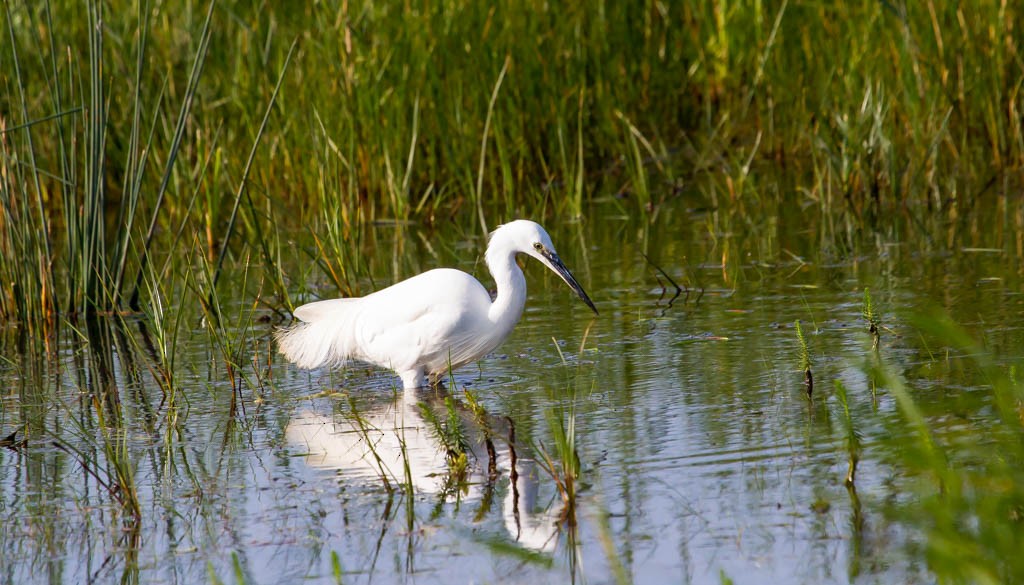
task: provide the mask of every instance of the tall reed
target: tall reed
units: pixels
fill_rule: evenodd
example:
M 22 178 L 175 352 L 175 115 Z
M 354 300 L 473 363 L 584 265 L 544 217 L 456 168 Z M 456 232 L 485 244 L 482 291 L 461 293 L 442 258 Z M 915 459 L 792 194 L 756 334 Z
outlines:
M 307 227 L 312 219 L 335 231 L 314 259 L 329 267 L 337 288 L 350 291 L 354 259 L 340 264 L 336 239 L 375 219 L 417 219 L 430 223 L 467 213 L 483 232 L 501 216 L 554 214 L 581 217 L 587 197 L 615 192 L 627 213 L 655 215 L 661 202 L 689 185 L 715 205 L 763 207 L 794 190 L 772 188 L 775 178 L 761 170 L 781 168 L 803 178 L 795 192 L 825 213 L 876 214 L 878 206 L 916 204 L 938 212 L 970 207 L 980 195 L 1012 186 L 1013 170 L 1024 163 L 1024 130 L 1018 97 L 1021 15 L 998 2 L 948 6 L 931 0 L 849 5 L 765 4 L 760 0 L 555 6 L 541 2 L 379 4 L 363 0 L 249 11 L 241 0 L 218 0 L 168 10 L 141 0 L 130 10 L 106 8 L 103 2 L 48 1 L 5 5 L 0 71 L 9 82 L 0 96 L 0 275 L 13 285 L 0 294 L 0 312 L 36 330 L 53 327 L 53 314 L 96 314 L 141 305 L 147 266 L 154 254 L 181 251 L 170 234 L 189 217 L 205 232 L 209 256 L 217 258 L 214 280 L 242 246 L 253 245 L 272 273 L 277 239 L 267 227 Z M 289 305 L 282 274 L 268 284 Z

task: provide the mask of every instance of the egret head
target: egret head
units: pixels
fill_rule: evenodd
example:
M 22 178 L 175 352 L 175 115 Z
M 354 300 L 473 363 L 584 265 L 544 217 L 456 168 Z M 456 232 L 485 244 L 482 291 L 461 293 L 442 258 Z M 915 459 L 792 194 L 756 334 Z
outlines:
M 516 220 L 501 226 L 492 233 L 489 253 L 493 250 L 498 253 L 523 253 L 535 258 L 554 272 L 567 284 L 571 287 L 581 300 L 597 314 L 597 310 L 590 298 L 559 257 L 548 234 L 543 227 L 533 221 L 525 220 Z

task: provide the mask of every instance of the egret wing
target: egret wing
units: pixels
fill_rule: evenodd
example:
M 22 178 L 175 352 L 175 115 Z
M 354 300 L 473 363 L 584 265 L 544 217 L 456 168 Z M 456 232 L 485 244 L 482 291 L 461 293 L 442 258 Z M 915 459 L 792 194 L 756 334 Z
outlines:
M 385 308 L 371 307 L 361 312 L 355 325 L 356 341 L 360 359 L 400 371 L 420 365 L 425 365 L 432 355 L 440 352 L 459 329 L 460 316 L 450 305 L 442 304 L 425 305 L 417 303 L 401 308 Z
M 362 298 L 318 301 L 301 306 L 293 312 L 303 322 L 276 333 L 282 353 L 301 367 L 312 368 L 328 365 L 340 366 L 350 359 L 358 359 L 401 372 L 423 368 L 432 373 L 443 372 L 449 365 L 456 367 L 475 360 L 492 350 L 505 336 L 497 334 L 488 316 L 491 300 L 483 286 L 470 275 L 453 269 L 437 269 L 416 276 Z
M 443 370 L 447 364 L 458 365 L 479 357 L 474 351 L 484 343 L 490 322 L 487 316 L 490 299 L 485 289 L 474 278 L 463 272 L 446 268 L 425 273 L 366 297 L 366 307 L 361 309 L 357 326 L 357 345 L 365 354 L 360 358 L 398 371 L 423 366 L 429 371 Z

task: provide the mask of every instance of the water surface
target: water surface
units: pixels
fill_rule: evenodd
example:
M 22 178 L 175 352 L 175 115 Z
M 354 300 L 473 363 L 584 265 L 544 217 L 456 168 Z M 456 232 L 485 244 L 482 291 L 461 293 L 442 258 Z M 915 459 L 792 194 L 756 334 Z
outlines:
M 19 449 L 0 449 L 0 574 L 6 583 L 146 582 L 557 583 L 770 581 L 792 583 L 927 582 L 932 579 L 917 548 L 923 535 L 884 511 L 907 497 L 906 479 L 894 454 L 907 429 L 893 399 L 861 367 L 876 354 L 904 376 L 940 437 L 978 432 L 990 416 L 984 385 L 970 363 L 912 332 L 901 315 L 939 306 L 1003 356 L 1020 355 L 1022 212 L 984 209 L 956 222 L 897 216 L 852 228 L 811 208 L 786 207 L 730 214 L 682 200 L 663 207 L 651 222 L 619 215 L 615 202 L 598 203 L 584 222 L 547 224 L 557 248 L 602 312 L 597 318 L 553 275 L 528 260 L 529 301 L 521 322 L 499 351 L 456 372 L 444 390 L 404 393 L 389 372 L 359 365 L 338 372 L 297 370 L 273 352 L 272 329 L 283 324 L 270 299 L 254 308 L 252 285 L 241 286 L 225 305 L 227 340 L 214 337 L 194 307 L 181 307 L 186 328 L 175 345 L 174 392 L 157 385 L 152 327 L 137 315 L 64 332 L 47 357 L 7 345 L 1 367 L 0 432 L 28 439 Z M 444 225 L 371 227 L 361 245 L 369 271 L 355 283 L 363 293 L 435 266 L 459 266 L 492 285 L 481 260 L 485 241 L 477 229 Z M 556 452 L 555 428 L 573 423 L 580 468 L 578 497 L 571 516 L 543 460 Z M 466 474 L 456 478 L 424 408 L 445 419 L 451 400 L 471 446 Z M 847 464 L 841 411 L 832 385 L 843 381 L 865 447 L 854 490 L 844 486 Z M 310 234 L 296 232 L 291 284 L 299 298 L 336 294 L 322 274 L 305 269 Z M 116 460 L 125 461 L 140 504 L 139 522 L 133 522 L 112 487 Z M 862 313 L 866 287 L 884 318 L 879 353 L 873 353 Z M 817 385 L 808 399 L 799 365 L 796 320 L 807 335 Z M 487 415 L 473 417 L 465 390 L 476 396 Z M 229 369 L 225 355 L 244 367 Z

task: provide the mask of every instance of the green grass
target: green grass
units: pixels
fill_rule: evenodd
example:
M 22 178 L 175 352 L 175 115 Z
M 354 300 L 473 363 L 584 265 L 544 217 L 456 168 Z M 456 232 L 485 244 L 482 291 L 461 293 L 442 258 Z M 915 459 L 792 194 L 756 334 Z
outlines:
M 868 288 L 865 288 L 862 315 L 868 326 L 868 331 L 872 338 L 872 349 L 877 349 L 880 338 L 880 317 L 875 308 Z
M 459 406 L 454 398 L 447 395 L 444 399 L 444 413 L 438 413 L 432 405 L 425 401 L 418 404 L 419 410 L 428 429 L 438 442 L 440 448 L 445 454 L 449 467 L 451 482 L 460 483 L 465 481 L 469 463 L 468 456 L 472 449 L 466 433 L 466 429 L 459 412 Z
M 892 457 L 908 479 L 910 497 L 889 505 L 890 511 L 895 517 L 920 529 L 924 535 L 922 555 L 940 582 L 1004 583 L 1018 582 L 1024 573 L 1024 562 L 1019 553 L 1024 545 L 1024 437 L 1024 387 L 1017 378 L 1017 366 L 1001 364 L 963 329 L 942 315 L 919 315 L 912 318 L 914 325 L 934 341 L 967 358 L 989 384 L 982 390 L 983 408 L 995 413 L 980 441 L 974 430 L 955 430 L 940 422 L 947 412 L 930 413 L 923 404 L 927 395 L 906 382 L 890 364 L 880 364 L 876 372 L 896 401 L 903 416 L 891 434 L 902 439 L 889 439 Z M 906 440 L 908 425 L 911 439 Z
M 844 482 L 848 488 L 853 488 L 855 484 L 856 472 L 860 458 L 862 437 L 856 426 L 849 404 L 848 392 L 842 380 L 834 380 L 835 395 L 841 407 L 841 419 L 845 433 L 844 443 L 847 454 L 848 469 Z
M 807 341 L 802 329 L 800 321 L 798 319 L 794 324 L 798 345 L 799 368 L 804 373 L 804 384 L 808 397 L 811 397 L 813 393 L 813 383 L 812 362 Z
M 8 42 L 0 53 L 0 175 L 2 275 L 13 286 L 0 299 L 0 314 L 52 330 L 52 315 L 99 312 L 139 306 L 149 257 L 189 246 L 169 236 L 183 226 L 202 234 L 209 255 L 217 257 L 215 278 L 242 247 L 257 246 L 269 272 L 275 263 L 268 226 L 313 226 L 329 236 L 316 259 L 332 263 L 334 284 L 345 291 L 353 262 L 339 262 L 335 239 L 371 219 L 398 218 L 432 223 L 462 215 L 480 231 L 514 215 L 583 217 L 587 200 L 606 193 L 622 193 L 630 214 L 657 214 L 658 204 L 688 184 L 712 205 L 757 209 L 788 192 L 775 186 L 779 171 L 796 178 L 801 199 L 827 213 L 873 214 L 881 206 L 920 204 L 934 211 L 970 207 L 978 197 L 1000 189 L 1024 159 L 1021 102 L 1020 14 L 992 1 L 963 6 L 924 1 L 836 5 L 792 1 L 770 6 L 761 0 L 666 3 L 589 3 L 557 7 L 541 2 L 340 3 L 281 7 L 240 1 L 193 2 L 160 11 L 148 2 L 8 2 L 0 14 Z M 281 274 L 273 282 L 276 295 L 288 297 Z

